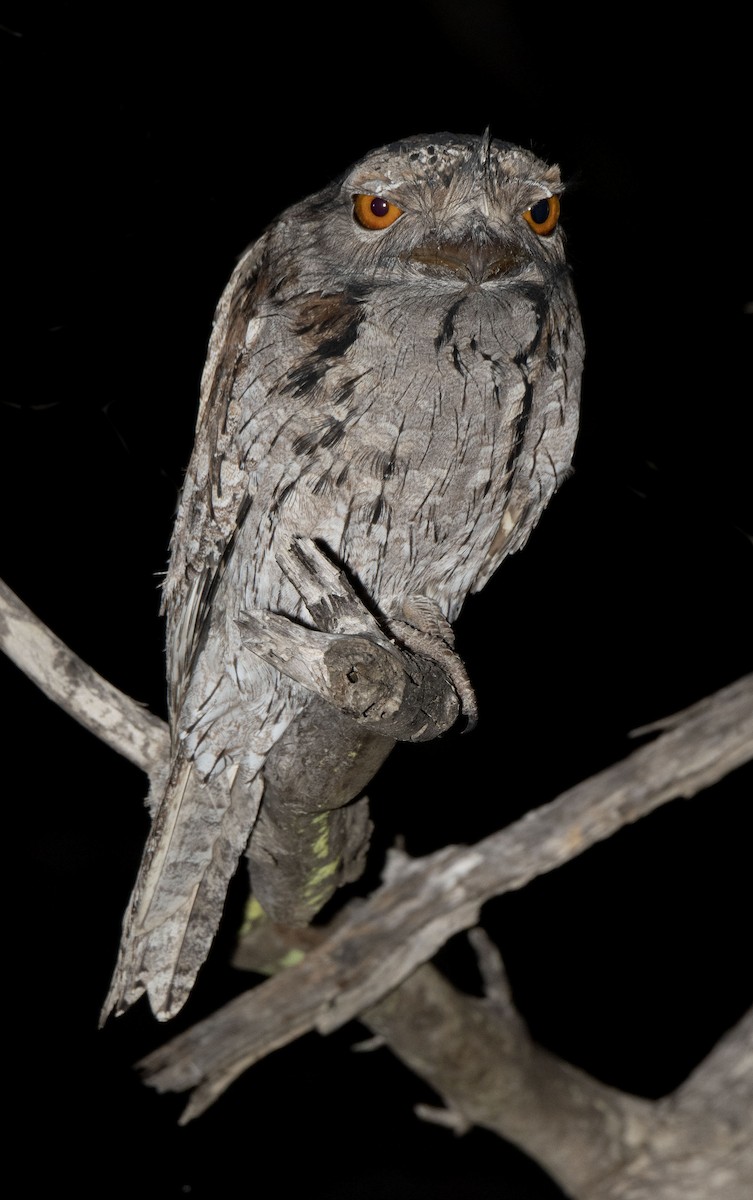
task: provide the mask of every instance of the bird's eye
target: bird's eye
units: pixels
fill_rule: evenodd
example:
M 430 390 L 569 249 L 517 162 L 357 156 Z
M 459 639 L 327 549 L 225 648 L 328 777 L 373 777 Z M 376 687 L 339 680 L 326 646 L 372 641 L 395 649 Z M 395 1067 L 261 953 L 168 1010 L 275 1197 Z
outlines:
M 368 230 L 380 230 L 389 227 L 402 215 L 403 210 L 381 196 L 358 194 L 354 196 L 354 215 L 359 224 Z
M 545 236 L 553 232 L 559 219 L 560 205 L 559 199 L 555 194 L 538 200 L 522 213 L 523 217 L 532 229 L 540 236 Z

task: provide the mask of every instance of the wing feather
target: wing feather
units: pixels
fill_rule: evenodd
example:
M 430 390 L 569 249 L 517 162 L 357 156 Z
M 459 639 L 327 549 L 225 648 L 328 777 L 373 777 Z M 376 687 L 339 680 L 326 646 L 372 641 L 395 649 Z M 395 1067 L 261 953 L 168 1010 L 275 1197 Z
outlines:
M 206 781 L 184 755 L 175 730 L 210 613 L 213 595 L 232 555 L 236 536 L 250 505 L 245 479 L 238 477 L 233 488 L 223 487 L 222 468 L 230 437 L 228 415 L 238 370 L 250 352 L 248 332 L 264 282 L 264 237 L 242 256 L 218 304 L 202 381 L 195 449 L 186 474 L 181 505 L 171 543 L 171 559 L 162 602 L 167 621 L 169 707 L 173 734 L 173 760 L 170 776 L 158 805 L 124 922 L 119 957 L 101 1017 L 122 1013 L 146 991 L 156 1017 L 167 1020 L 183 1006 L 217 930 L 228 886 L 257 816 L 263 788 L 261 775 L 229 769 Z
M 222 482 L 223 465 L 231 447 L 233 431 L 228 420 L 236 377 L 253 349 L 248 331 L 261 297 L 268 291 L 265 252 L 267 237 L 262 237 L 242 255 L 218 303 L 202 378 L 194 449 L 184 480 L 182 497 L 170 545 L 170 563 L 164 584 L 162 609 L 167 618 L 169 706 L 173 725 L 179 713 L 216 587 L 232 552 L 234 541 L 250 502 L 244 476 L 238 471 L 232 488 Z

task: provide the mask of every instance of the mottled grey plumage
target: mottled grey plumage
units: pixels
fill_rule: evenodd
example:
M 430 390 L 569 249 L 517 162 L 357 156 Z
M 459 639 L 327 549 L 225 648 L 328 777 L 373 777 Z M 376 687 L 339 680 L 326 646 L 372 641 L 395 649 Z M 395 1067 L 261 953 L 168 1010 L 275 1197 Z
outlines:
M 468 593 L 482 588 L 504 557 L 524 544 L 570 464 L 576 434 L 583 346 L 581 328 L 557 220 L 560 173 L 525 150 L 484 137 L 441 135 L 413 138 L 372 152 L 332 185 L 287 210 L 243 255 L 219 303 L 202 384 L 196 439 L 173 536 L 164 599 L 168 630 L 169 703 L 174 747 L 171 779 L 159 806 L 125 924 L 120 956 L 104 1012 L 125 1010 L 145 989 L 158 1018 L 170 1017 L 183 1004 L 215 933 L 229 881 L 263 804 L 265 760 L 274 744 L 307 704 L 309 693 L 242 646 L 238 620 L 246 610 L 267 610 L 311 623 L 302 601 L 278 563 L 278 553 L 301 535 L 317 540 L 345 567 L 389 633 L 407 622 L 432 633 L 432 619 L 454 621 Z

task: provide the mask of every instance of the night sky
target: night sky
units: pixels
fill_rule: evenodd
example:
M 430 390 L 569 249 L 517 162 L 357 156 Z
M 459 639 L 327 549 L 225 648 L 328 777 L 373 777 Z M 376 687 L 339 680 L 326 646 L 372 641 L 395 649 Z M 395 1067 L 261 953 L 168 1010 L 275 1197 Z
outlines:
M 1 576 L 64 641 L 116 686 L 164 716 L 163 634 L 158 594 L 179 487 L 192 445 L 199 379 L 215 304 L 239 254 L 284 207 L 326 184 L 370 148 L 413 133 L 491 131 L 559 163 L 570 184 L 562 209 L 588 349 L 576 468 L 523 550 L 463 610 L 456 637 L 478 695 L 481 717 L 474 733 L 396 751 L 369 790 L 377 829 L 366 887 L 376 883 L 384 850 L 399 836 L 413 855 L 485 836 L 632 750 L 631 730 L 684 708 L 751 669 L 750 339 L 750 174 L 741 31 L 708 15 L 659 32 L 650 6 L 610 10 L 603 26 L 555 8 L 471 2 L 264 8 L 203 5 L 198 19 L 114 4 L 96 15 L 65 3 L 37 16 L 28 4 L 0 20 L 0 85 L 4 90 L 3 386 L 0 394 Z M 272 1178 L 290 1194 L 325 1200 L 556 1200 L 562 1193 L 517 1150 L 478 1129 L 461 1138 L 415 1119 L 413 1106 L 436 1098 L 387 1051 L 351 1053 L 368 1032 L 355 1022 L 326 1039 L 313 1034 L 257 1065 L 196 1123 L 177 1128 L 184 1100 L 145 1089 L 131 1064 L 241 991 L 251 980 L 227 965 L 244 879 L 232 887 L 224 927 L 189 1004 L 168 1028 L 153 1021 L 144 1002 L 99 1033 L 97 1022 L 147 827 L 144 777 L 53 706 L 6 660 L 1 658 L 10 894 L 5 992 L 25 1060 L 15 1105 L 36 1147 L 23 1163 L 30 1190 L 64 1186 L 96 1196 L 229 1197 L 267 1193 Z M 753 1001 L 749 964 L 751 768 L 689 801 L 676 801 L 551 875 L 486 907 L 484 921 L 502 949 L 519 1006 L 538 1041 L 611 1085 L 652 1098 L 673 1090 Z M 459 938 L 439 964 L 462 986 L 470 955 Z

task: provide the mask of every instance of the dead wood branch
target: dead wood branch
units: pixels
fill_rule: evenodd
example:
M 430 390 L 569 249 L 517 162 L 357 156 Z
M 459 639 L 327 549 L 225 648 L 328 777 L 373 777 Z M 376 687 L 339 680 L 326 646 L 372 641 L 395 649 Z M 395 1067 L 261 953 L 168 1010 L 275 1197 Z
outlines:
M 753 676 L 747 676 L 693 706 L 659 738 L 510 826 L 469 848 L 451 846 L 417 861 L 394 853 L 389 860 L 384 884 L 364 903 L 350 910 L 323 945 L 309 953 L 300 964 L 258 986 L 144 1060 L 150 1083 L 162 1090 L 195 1090 L 185 1114 L 186 1121 L 205 1109 L 238 1075 L 268 1053 L 315 1028 L 326 1034 L 364 1011 L 401 983 L 456 933 L 476 924 L 481 905 L 493 896 L 522 887 L 674 797 L 694 795 L 753 757 Z
M 535 1044 L 512 1004 L 466 996 L 456 990 L 428 963 L 360 1018 L 388 1043 L 393 1052 L 440 1095 L 456 1128 L 480 1125 L 516 1144 L 549 1173 L 569 1196 L 589 1200 L 747 1200 L 753 1190 L 753 1013 L 736 1025 L 680 1089 L 655 1103 L 610 1088 Z
M 169 758 L 169 740 L 166 724 L 105 680 L 83 661 L 45 626 L 4 582 L 0 579 L 0 648 L 49 698 L 113 749 L 150 775 L 163 769 Z
M 382 885 L 367 901 L 350 908 L 330 934 L 308 930 L 309 950 L 302 962 L 256 987 L 143 1061 L 148 1083 L 159 1090 L 194 1091 L 182 1121 L 200 1114 L 246 1067 L 313 1028 L 327 1032 L 358 1016 L 441 1095 L 448 1109 L 437 1117 L 458 1130 L 478 1123 L 516 1143 L 543 1166 L 569 1195 L 585 1200 L 746 1200 L 753 1190 L 753 1013 L 739 1023 L 674 1094 L 652 1103 L 609 1088 L 534 1044 L 510 1000 L 499 958 L 477 930 L 473 935 L 487 989 L 486 1000 L 460 994 L 427 962 L 451 935 L 474 925 L 483 902 L 557 867 L 675 796 L 692 796 L 753 757 L 753 676 L 746 677 L 662 723 L 663 734 L 622 761 L 471 848 L 450 847 L 418 861 L 393 853 Z M 153 776 L 165 768 L 168 742 L 165 725 L 103 680 L 48 631 L 7 588 L 0 584 L 0 636 L 2 648 L 51 698 L 103 740 Z
M 316 623 L 313 629 L 269 612 L 247 612 L 240 621 L 243 645 L 365 729 L 386 739 L 411 741 L 430 740 L 447 731 L 457 719 L 461 705 L 447 675 L 432 657 L 410 653 L 389 638 L 357 595 L 347 578 L 309 538 L 301 538 L 278 560 Z M 442 658 L 460 660 L 442 643 Z M 441 643 L 437 636 L 428 642 Z

